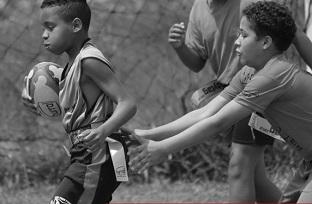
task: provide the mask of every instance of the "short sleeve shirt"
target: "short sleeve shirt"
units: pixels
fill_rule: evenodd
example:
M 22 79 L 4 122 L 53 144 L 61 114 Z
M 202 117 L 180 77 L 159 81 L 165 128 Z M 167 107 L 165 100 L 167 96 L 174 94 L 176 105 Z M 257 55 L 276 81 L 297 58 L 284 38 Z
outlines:
M 305 157 L 310 160 L 312 159 L 312 102 L 312 93 L 311 89 L 312 85 L 312 75 L 300 70 L 297 66 L 286 61 L 284 56 L 279 56 L 272 59 L 266 64 L 264 68 L 257 72 L 252 68 L 245 67 L 239 71 L 230 84 L 221 94 L 224 98 L 232 100 L 245 107 L 253 111 L 259 112 L 263 114 L 286 141 L 292 145 Z

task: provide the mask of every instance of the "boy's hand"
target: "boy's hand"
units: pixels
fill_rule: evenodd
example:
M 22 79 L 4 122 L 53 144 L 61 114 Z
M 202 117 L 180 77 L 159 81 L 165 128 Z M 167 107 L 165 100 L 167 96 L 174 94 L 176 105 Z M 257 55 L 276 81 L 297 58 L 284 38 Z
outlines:
M 79 134 L 78 137 L 84 138 L 83 140 L 85 144 L 89 147 L 90 150 L 94 151 L 100 148 L 105 142 L 105 140 L 107 136 L 103 135 L 104 134 L 97 129 L 99 128 L 94 128 L 96 129 L 88 129 Z
M 136 146 L 140 145 L 144 143 L 143 139 L 139 137 L 132 131 L 126 128 L 122 127 L 120 129 L 120 134 L 121 132 L 122 136 L 124 139 L 127 146 L 127 147 Z
M 169 44 L 171 44 L 173 48 L 177 49 L 178 48 L 182 47 L 183 44 L 184 46 L 185 40 L 185 26 L 183 22 L 179 23 L 177 23 L 172 26 L 169 30 L 168 40 Z
M 23 105 L 27 108 L 27 110 L 39 116 L 40 115 L 38 111 L 34 102 L 34 99 L 30 96 L 29 91 L 30 90 L 27 90 L 25 85 L 24 84 L 24 89 L 23 87 L 21 98 L 22 96 L 22 101 Z M 26 78 L 25 76 L 24 83 L 26 83 Z
M 130 165 L 131 170 L 132 170 L 139 173 L 140 174 L 150 166 L 154 165 L 159 163 L 167 158 L 167 153 L 161 149 L 160 145 L 159 147 L 159 142 L 152 141 L 150 140 L 146 140 L 144 144 L 132 149 L 129 151 L 130 159 L 129 165 Z

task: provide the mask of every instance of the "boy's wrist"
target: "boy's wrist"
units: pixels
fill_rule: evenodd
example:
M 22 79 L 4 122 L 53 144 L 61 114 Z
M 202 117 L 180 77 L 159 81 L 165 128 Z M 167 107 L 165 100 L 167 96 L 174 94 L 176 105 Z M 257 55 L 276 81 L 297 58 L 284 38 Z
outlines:
M 163 141 L 165 140 L 162 140 L 160 141 L 155 142 L 156 146 L 156 149 L 160 152 L 165 156 L 167 156 L 173 152 L 169 151 L 171 149 L 169 148 L 168 148 L 165 142 Z

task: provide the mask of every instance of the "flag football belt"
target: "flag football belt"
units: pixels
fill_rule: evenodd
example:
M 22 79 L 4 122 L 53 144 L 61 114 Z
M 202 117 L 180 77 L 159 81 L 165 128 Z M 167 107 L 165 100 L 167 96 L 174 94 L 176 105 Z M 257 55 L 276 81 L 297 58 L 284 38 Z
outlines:
M 252 114 L 249 121 L 248 125 L 250 126 L 252 130 L 254 129 L 267 135 L 283 142 L 285 142 L 285 141 L 279 134 L 272 126 L 269 122 L 269 121 L 255 113 L 252 113 Z
M 130 179 L 128 179 L 128 174 L 126 162 L 125 153 L 123 146 L 120 142 L 112 138 L 108 137 L 107 136 L 106 141 L 108 144 L 110 154 L 114 168 L 116 179 L 117 181 L 122 182 L 126 182 Z M 79 136 L 81 133 L 88 129 L 93 129 L 99 127 L 104 122 L 99 122 L 97 123 L 93 123 L 84 127 L 81 128 L 75 131 L 73 131 L 68 134 L 70 142 L 74 145 L 80 143 L 78 142 L 83 142 L 84 138 Z M 121 174 L 119 169 L 125 169 L 126 171 Z M 66 152 L 70 155 L 69 151 L 65 149 Z
M 197 90 L 192 94 L 191 99 L 192 104 L 194 107 L 198 107 L 200 103 L 206 99 L 211 98 L 224 89 L 227 85 L 219 82 L 216 80 L 214 80 Z

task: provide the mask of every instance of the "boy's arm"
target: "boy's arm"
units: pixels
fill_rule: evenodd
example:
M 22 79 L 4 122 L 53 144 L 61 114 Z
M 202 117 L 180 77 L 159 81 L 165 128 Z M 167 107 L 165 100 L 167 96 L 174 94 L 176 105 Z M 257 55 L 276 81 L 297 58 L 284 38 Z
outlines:
M 293 43 L 298 51 L 300 55 L 308 66 L 312 68 L 312 60 L 311 56 L 312 50 L 312 43 L 311 41 L 304 32 L 298 29 L 296 33 L 295 37 L 293 41 Z
M 113 113 L 111 117 L 100 126 L 97 128 L 96 135 L 85 139 L 90 141 L 92 137 L 101 137 L 101 140 L 103 140 L 113 132 L 117 130 L 130 119 L 135 115 L 136 111 L 136 105 L 134 99 L 131 97 L 129 95 L 122 85 L 117 79 L 114 74 L 106 64 L 94 58 L 88 58 L 82 61 L 83 71 L 84 74 L 96 83 L 97 86 L 117 104 Z
M 138 136 L 142 137 L 145 139 L 149 139 L 157 141 L 165 139 L 177 134 L 189 127 L 193 125 L 203 119 L 209 117 L 214 114 L 219 110 L 227 103 L 229 102 L 228 100 L 220 96 L 217 96 L 210 102 L 205 106 L 197 110 L 195 110 L 181 117 L 176 120 L 169 123 L 152 129 L 146 130 L 137 130 L 139 129 L 134 130 L 134 133 Z
M 217 113 L 210 117 L 203 119 L 184 131 L 174 136 L 164 140 L 157 142 L 151 141 L 133 150 L 132 150 L 131 154 L 136 155 L 130 163 L 132 169 L 136 171 L 141 172 L 147 167 L 158 163 L 165 159 L 168 154 L 173 153 L 194 145 L 201 143 L 205 140 L 228 128 L 242 119 L 248 117 L 252 112 L 252 110 L 235 102 L 236 101 L 232 101 L 227 104 Z

